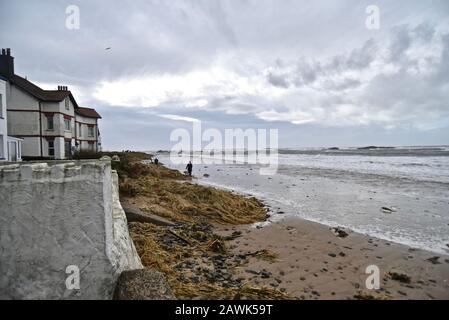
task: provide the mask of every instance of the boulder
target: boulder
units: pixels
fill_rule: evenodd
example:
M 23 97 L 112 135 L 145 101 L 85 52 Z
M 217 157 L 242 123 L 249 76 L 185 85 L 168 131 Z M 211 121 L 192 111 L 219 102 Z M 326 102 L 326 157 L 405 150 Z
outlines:
M 127 271 L 122 272 L 117 283 L 114 294 L 114 300 L 174 300 L 176 299 L 167 283 L 163 274 L 157 270 L 148 268 L 146 269 Z

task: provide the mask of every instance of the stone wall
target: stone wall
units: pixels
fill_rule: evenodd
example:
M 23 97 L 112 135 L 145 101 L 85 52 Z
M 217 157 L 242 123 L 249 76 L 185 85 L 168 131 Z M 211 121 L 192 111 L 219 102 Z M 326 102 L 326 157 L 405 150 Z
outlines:
M 117 174 L 111 170 L 110 160 L 107 158 L 99 160 L 12 164 L 0 166 L 0 299 L 111 299 L 117 279 L 122 271 L 143 268 L 128 232 L 126 217 L 119 201 Z M 80 289 L 67 289 L 66 282 L 68 277 L 73 277 L 77 273 L 66 273 L 68 266 L 76 266 L 80 272 Z

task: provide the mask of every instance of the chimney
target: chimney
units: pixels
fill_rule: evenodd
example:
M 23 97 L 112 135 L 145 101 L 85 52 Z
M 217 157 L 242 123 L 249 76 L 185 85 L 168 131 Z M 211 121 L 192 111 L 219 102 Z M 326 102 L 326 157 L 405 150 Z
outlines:
M 2 76 L 8 79 L 10 79 L 14 74 L 14 57 L 11 56 L 11 52 L 10 48 L 6 48 L 8 49 L 2 49 L 0 57 L 0 76 Z
M 68 91 L 68 87 L 66 86 L 58 86 L 58 91 Z

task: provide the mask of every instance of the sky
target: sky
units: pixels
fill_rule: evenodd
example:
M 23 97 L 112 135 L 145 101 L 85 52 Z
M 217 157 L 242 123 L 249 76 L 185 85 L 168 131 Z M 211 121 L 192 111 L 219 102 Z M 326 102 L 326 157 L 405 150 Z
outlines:
M 147 150 L 170 149 L 175 143 L 170 140 L 171 131 L 180 128 L 192 129 L 192 122 L 201 121 L 203 129 L 278 129 L 280 148 L 384 145 L 448 145 L 449 141 L 449 2 L 445 0 L 369 0 L 310 1 L 306 0 L 192 0 L 188 1 L 114 0 L 64 1 L 0 0 L 0 44 L 2 48 L 10 48 L 15 59 L 15 72 L 46 89 L 54 89 L 59 85 L 67 85 L 81 106 L 95 108 L 102 116 L 100 123 L 103 147 L 109 150 Z M 79 28 L 67 28 L 67 21 L 73 22 L 73 11 L 66 11 L 71 4 L 79 7 Z M 378 28 L 368 28 L 367 23 L 374 15 L 366 8 L 374 4 L 379 10 Z

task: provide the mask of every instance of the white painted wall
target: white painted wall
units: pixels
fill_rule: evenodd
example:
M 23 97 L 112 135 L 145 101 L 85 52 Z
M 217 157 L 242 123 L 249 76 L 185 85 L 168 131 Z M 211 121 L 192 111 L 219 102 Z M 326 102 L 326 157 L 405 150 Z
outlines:
M 115 172 L 111 172 L 110 159 L 92 161 L 37 163 L 25 163 L 6 166 L 0 166 L 0 262 L 0 299 L 111 299 L 117 279 L 122 271 L 143 268 L 129 234 L 125 215 L 119 201 L 117 177 Z M 80 269 L 80 290 L 69 290 L 66 286 L 66 268 L 72 264 Z
M 41 156 L 40 147 L 40 141 L 39 137 L 24 137 L 22 143 L 22 156 L 37 157 Z
M 21 89 L 13 85 L 9 85 L 9 92 L 8 107 L 9 109 L 32 110 L 39 110 L 39 101 L 35 98 Z
M 40 135 L 39 120 L 39 112 L 26 112 L 8 111 L 8 129 L 9 135 L 13 136 L 34 135 Z

